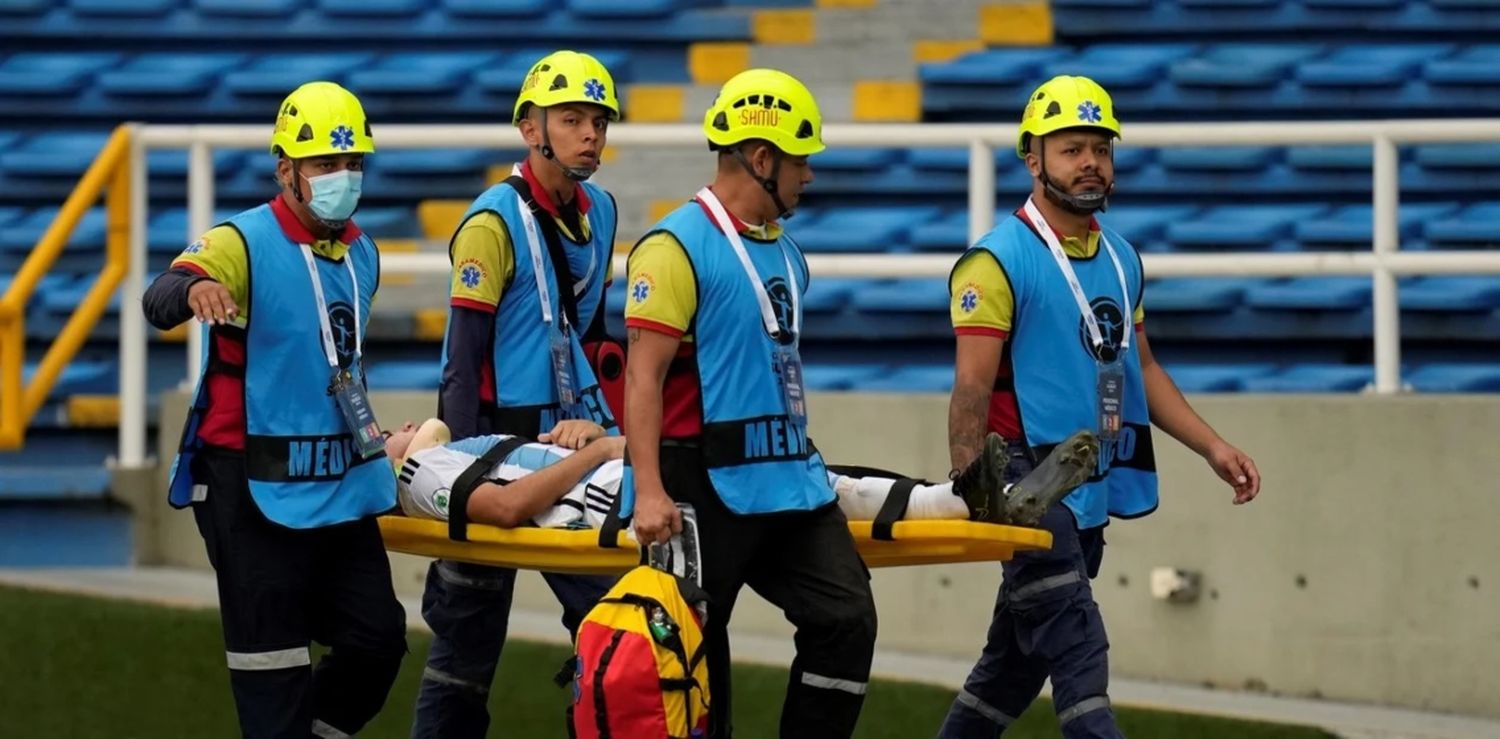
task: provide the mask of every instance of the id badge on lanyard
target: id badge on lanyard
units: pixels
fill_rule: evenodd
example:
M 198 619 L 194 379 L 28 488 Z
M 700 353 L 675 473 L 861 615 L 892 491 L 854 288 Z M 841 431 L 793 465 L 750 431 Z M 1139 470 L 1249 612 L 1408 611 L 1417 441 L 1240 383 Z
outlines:
M 1130 345 L 1132 326 L 1127 318 L 1113 362 L 1105 362 L 1101 357 L 1106 341 L 1089 301 L 1057 236 L 1033 202 L 1028 199 L 1023 211 L 1048 247 L 1065 279 L 1078 307 L 1094 350 L 1097 373 L 1098 426 L 1097 431 L 1102 441 L 1117 440 L 1123 422 L 1124 370 L 1124 358 Z M 1120 309 L 1128 318 L 1131 314 L 1128 285 L 1120 261 L 1108 239 L 1100 233 L 1101 248 L 1106 251 L 1113 263 L 1121 291 Z
M 791 343 L 782 343 L 782 329 L 778 323 L 769 296 L 737 230 L 733 226 L 728 214 L 712 190 L 705 187 L 698 192 L 697 198 L 708 210 L 722 233 L 730 243 L 744 270 L 757 300 L 765 330 L 777 345 L 773 352 L 772 362 L 782 391 L 784 404 L 788 418 L 804 428 L 807 421 L 807 412 L 803 368 L 797 347 L 800 336 L 800 292 L 795 271 L 785 249 L 781 249 L 789 287 L 791 325 L 787 327 L 792 337 Z
M 334 397 L 347 428 L 352 434 L 362 457 L 369 458 L 384 451 L 384 439 L 379 425 L 362 384 L 350 369 L 341 365 L 328 313 L 328 307 L 314 257 L 308 244 L 300 244 L 312 284 L 318 315 L 321 338 L 326 358 L 332 370 L 328 393 Z M 343 261 L 351 280 L 353 298 L 351 302 L 355 316 L 354 336 L 355 342 L 353 361 L 360 362 L 362 353 L 361 319 L 358 280 L 352 262 L 352 254 L 346 254 Z
M 778 347 L 776 351 L 776 367 L 783 393 L 784 402 L 789 418 L 800 427 L 805 428 L 807 423 L 807 414 L 805 388 L 802 365 L 799 353 L 795 344 Z
M 553 382 L 561 407 L 568 417 L 584 417 L 579 414 L 580 399 L 573 364 L 571 328 L 565 316 L 553 316 L 550 294 L 536 220 L 529 207 L 517 193 L 520 216 L 525 229 L 541 311 L 542 322 L 547 326 L 549 338 L 549 355 L 553 376 Z M 559 284 L 558 290 L 571 290 L 575 286 Z M 590 274 L 594 268 L 591 263 Z

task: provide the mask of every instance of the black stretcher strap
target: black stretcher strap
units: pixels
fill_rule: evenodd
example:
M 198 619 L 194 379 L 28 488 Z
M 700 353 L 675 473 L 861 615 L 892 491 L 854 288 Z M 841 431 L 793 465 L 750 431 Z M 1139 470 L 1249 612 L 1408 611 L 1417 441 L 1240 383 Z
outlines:
M 467 541 L 467 526 L 469 522 L 466 510 L 468 500 L 476 488 L 485 481 L 490 470 L 517 449 L 529 442 L 525 438 L 513 436 L 497 444 L 465 469 L 458 477 L 452 486 L 449 510 L 449 538 L 456 541 Z

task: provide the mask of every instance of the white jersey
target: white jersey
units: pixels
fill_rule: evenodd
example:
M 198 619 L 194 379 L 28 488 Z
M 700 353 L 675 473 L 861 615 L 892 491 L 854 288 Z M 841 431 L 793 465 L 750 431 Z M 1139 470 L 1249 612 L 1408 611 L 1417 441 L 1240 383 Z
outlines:
M 447 520 L 451 488 L 461 474 L 491 448 L 512 438 L 505 435 L 490 435 L 470 438 L 414 452 L 407 459 L 398 474 L 398 497 L 403 511 L 410 516 Z M 603 523 L 617 496 L 623 472 L 623 462 L 616 460 L 604 463 L 590 472 L 551 508 L 532 519 L 537 526 L 552 528 L 583 527 L 597 528 Z M 556 463 L 572 454 L 573 450 L 550 444 L 531 442 L 518 447 L 490 469 L 483 480 L 504 485 Z

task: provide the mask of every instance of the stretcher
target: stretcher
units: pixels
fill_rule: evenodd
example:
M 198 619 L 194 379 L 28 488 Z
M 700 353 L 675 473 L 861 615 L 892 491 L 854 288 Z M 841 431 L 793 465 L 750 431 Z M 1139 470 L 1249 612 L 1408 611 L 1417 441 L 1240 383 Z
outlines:
M 641 563 L 637 544 L 623 531 L 618 534 L 617 548 L 602 547 L 598 530 L 584 529 L 501 528 L 470 523 L 467 542 L 449 539 L 447 522 L 390 515 L 378 519 L 387 550 L 425 556 L 496 566 L 574 574 L 620 574 Z M 1019 551 L 1051 548 L 1051 534 L 1045 530 L 957 520 L 897 521 L 892 528 L 892 540 L 877 539 L 872 535 L 873 521 L 851 521 L 848 527 L 867 566 L 884 567 L 984 561 L 1006 561 Z

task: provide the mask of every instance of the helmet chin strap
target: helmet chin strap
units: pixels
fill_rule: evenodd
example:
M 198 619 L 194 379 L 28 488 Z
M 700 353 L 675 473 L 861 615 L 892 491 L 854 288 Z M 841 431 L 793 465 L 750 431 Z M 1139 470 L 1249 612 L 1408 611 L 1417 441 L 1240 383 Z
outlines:
M 588 180 L 596 171 L 596 167 L 569 167 L 562 163 L 555 155 L 555 150 L 551 147 L 547 121 L 548 112 L 546 107 L 539 108 L 542 140 L 540 152 L 544 158 L 562 171 L 571 181 L 580 182 Z
M 733 151 L 736 158 L 749 175 L 759 184 L 769 196 L 777 212 L 776 218 L 780 220 L 792 217 L 793 211 L 786 206 L 779 193 L 778 181 L 780 168 L 782 161 L 782 154 L 779 150 L 772 147 L 772 168 L 768 177 L 764 178 L 757 175 L 753 167 L 744 153 L 742 146 L 736 146 Z
M 1086 216 L 1107 211 L 1109 197 L 1113 192 L 1114 182 L 1107 183 L 1102 190 L 1071 194 L 1056 185 L 1048 175 L 1045 164 L 1045 146 L 1039 144 L 1038 151 L 1040 177 L 1046 195 L 1049 200 L 1064 210 L 1075 215 Z

